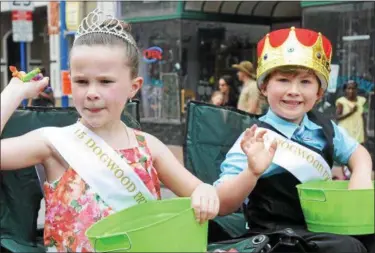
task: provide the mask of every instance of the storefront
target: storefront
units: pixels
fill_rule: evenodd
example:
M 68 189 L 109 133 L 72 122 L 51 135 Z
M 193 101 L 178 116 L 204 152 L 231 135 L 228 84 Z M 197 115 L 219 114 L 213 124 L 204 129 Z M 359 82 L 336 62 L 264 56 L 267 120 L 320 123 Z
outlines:
M 184 106 L 188 99 L 192 98 L 203 101 L 208 101 L 213 90 L 217 88 L 217 82 L 220 76 L 226 74 L 236 74 L 230 66 L 243 60 L 249 60 L 256 64 L 256 42 L 272 29 L 293 26 L 299 27 L 301 22 L 301 8 L 299 2 L 259 1 L 250 2 L 242 1 L 139 1 L 137 2 L 119 2 L 117 16 L 132 24 L 132 32 L 143 54 L 140 75 L 145 78 L 145 83 L 140 94 L 141 106 L 142 124 L 163 124 L 165 129 L 167 125 L 175 125 L 181 128 L 181 124 L 184 120 Z M 175 144 L 180 141 L 171 141 Z M 170 133 L 175 131 L 165 130 Z
M 343 85 L 349 80 L 354 80 L 358 83 L 360 95 L 366 97 L 370 103 L 368 103 L 368 112 L 366 116 L 366 126 L 368 135 L 374 137 L 374 113 L 375 115 L 374 100 L 375 66 L 375 4 L 373 1 L 369 2 L 332 2 L 302 2 L 302 25 L 306 28 L 310 28 L 323 33 L 332 42 L 333 50 L 332 67 L 337 70 L 337 75 L 333 75 L 330 92 L 326 96 L 324 106 L 321 107 L 326 114 L 332 117 L 335 111 L 335 103 L 336 99 L 343 95 Z

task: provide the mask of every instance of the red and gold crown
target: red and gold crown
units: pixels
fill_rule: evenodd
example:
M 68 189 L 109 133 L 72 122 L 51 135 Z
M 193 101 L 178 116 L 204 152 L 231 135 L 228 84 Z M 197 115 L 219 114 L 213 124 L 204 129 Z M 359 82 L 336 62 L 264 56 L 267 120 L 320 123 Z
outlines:
M 328 84 L 330 69 L 330 65 L 332 53 L 332 47 L 330 41 L 320 33 L 309 30 L 292 27 L 289 29 L 281 29 L 268 33 L 257 45 L 258 62 L 257 71 L 257 81 L 259 86 L 262 84 L 266 76 L 272 72 L 276 68 L 284 66 L 302 66 L 314 70 L 321 82 L 322 88 L 326 89 Z

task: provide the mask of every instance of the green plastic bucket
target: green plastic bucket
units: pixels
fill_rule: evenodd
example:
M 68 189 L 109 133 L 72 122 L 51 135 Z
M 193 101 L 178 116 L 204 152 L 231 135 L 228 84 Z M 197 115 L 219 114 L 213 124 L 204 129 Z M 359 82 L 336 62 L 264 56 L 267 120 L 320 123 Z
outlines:
M 374 234 L 374 189 L 356 190 L 348 190 L 349 181 L 314 181 L 297 185 L 298 192 L 301 205 L 307 226 L 308 230 L 314 232 L 322 232 L 349 235 L 355 235 Z
M 137 205 L 113 214 L 94 224 L 86 231 L 86 235 L 95 251 L 100 252 L 205 252 L 207 248 L 208 227 L 208 223 L 201 225 L 195 220 L 194 212 L 191 206 L 190 198 L 176 198 L 167 200 L 153 201 Z

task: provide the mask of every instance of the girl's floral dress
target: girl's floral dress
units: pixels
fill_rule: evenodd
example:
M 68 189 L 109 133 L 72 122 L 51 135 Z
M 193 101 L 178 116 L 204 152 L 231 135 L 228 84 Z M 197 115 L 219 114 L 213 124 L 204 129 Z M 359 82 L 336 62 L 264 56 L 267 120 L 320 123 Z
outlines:
M 44 186 L 46 205 L 44 240 L 45 246 L 49 252 L 92 252 L 94 251 L 85 235 L 86 231 L 91 225 L 114 212 L 90 187 L 72 168 L 69 168 L 60 179 L 52 183 L 45 182 Z M 138 143 L 138 147 L 117 151 L 122 156 L 142 180 L 149 190 L 157 199 L 161 198 L 159 179 L 156 171 L 152 163 L 152 158 L 146 143 L 145 138 L 142 132 L 134 130 Z

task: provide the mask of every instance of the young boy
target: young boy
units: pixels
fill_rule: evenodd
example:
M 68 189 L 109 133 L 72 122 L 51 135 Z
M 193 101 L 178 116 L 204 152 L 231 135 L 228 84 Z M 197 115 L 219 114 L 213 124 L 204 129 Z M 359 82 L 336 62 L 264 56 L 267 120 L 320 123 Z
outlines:
M 243 133 L 230 150 L 221 166 L 222 174 L 215 183 L 220 199 L 220 215 L 226 215 L 237 209 L 245 202 L 245 215 L 251 232 L 270 232 L 289 227 L 309 242 L 314 242 L 318 247 L 318 252 L 366 252 L 365 243 L 368 251 L 373 252 L 375 239 L 367 237 L 364 244 L 354 237 L 322 233 L 314 233 L 307 231 L 296 188 L 297 184 L 317 179 L 326 180 L 331 178 L 331 168 L 334 161 L 348 165 L 352 172 L 352 177 L 349 184 L 349 189 L 360 189 L 373 188 L 371 177 L 372 160 L 369 154 L 364 147 L 360 145 L 329 119 L 312 111 L 315 104 L 323 95 L 328 83 L 332 51 L 331 44 L 326 37 L 313 31 L 293 28 L 274 31 L 266 35 L 258 44 L 258 57 L 257 80 L 258 86 L 268 101 L 270 108 L 266 115 L 259 118 L 259 122 Z

